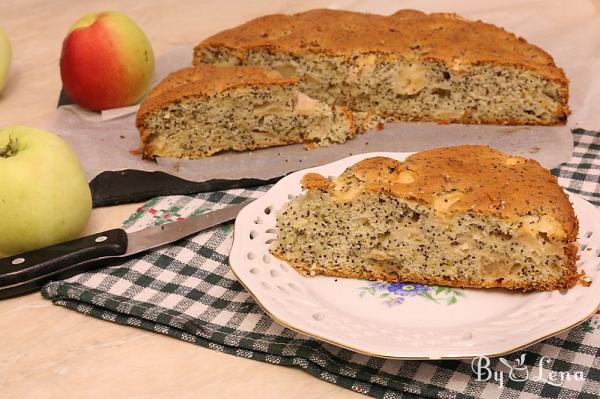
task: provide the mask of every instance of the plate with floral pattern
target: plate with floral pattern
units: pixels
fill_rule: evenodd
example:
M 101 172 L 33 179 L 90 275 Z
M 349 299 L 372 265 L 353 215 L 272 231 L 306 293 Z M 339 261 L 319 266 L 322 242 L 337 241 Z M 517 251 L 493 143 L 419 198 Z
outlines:
M 403 160 L 408 153 L 368 153 L 349 157 L 333 163 L 293 173 L 277 183 L 264 195 L 243 209 L 236 219 L 234 241 L 230 255 L 231 268 L 240 281 L 269 315 L 284 326 L 333 344 L 373 356 L 407 359 L 463 359 L 481 356 L 499 356 L 522 348 L 575 326 L 593 316 L 600 303 L 600 255 L 600 211 L 577 195 L 569 194 L 580 223 L 579 242 L 581 248 L 577 265 L 592 280 L 589 287 L 578 285 L 566 291 L 533 292 L 527 293 L 502 289 L 465 289 L 403 282 L 391 283 L 321 276 L 305 277 L 269 253 L 268 247 L 276 238 L 275 217 L 278 210 L 288 201 L 301 193 L 300 179 L 309 171 L 328 176 L 337 176 L 350 166 L 362 159 L 374 156 L 383 156 Z

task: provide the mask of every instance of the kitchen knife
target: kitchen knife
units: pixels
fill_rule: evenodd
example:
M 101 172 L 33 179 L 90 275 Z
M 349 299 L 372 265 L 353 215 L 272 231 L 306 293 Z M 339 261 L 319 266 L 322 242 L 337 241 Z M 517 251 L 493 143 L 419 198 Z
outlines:
M 234 219 L 241 210 L 253 200 L 249 200 L 242 203 L 174 222 L 153 226 L 134 232 L 128 233 L 121 229 L 113 229 L 56 245 L 0 259 L 0 299 L 21 295 L 38 290 L 48 281 L 68 278 L 80 273 L 120 263 L 128 257 L 178 240 L 200 231 Z

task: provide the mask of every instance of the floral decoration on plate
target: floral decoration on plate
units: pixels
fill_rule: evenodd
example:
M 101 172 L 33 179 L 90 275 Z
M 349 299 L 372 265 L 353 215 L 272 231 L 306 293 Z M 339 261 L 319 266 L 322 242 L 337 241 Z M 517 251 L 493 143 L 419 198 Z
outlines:
M 401 282 L 393 283 L 370 281 L 366 286 L 360 287 L 360 291 L 359 295 L 362 297 L 368 294 L 382 299 L 382 302 L 390 307 L 401 304 L 408 298 L 424 298 L 435 303 L 440 304 L 452 305 L 458 302 L 458 298 L 465 298 L 466 296 L 463 290 L 443 286 L 418 284 L 414 283 L 405 283 Z

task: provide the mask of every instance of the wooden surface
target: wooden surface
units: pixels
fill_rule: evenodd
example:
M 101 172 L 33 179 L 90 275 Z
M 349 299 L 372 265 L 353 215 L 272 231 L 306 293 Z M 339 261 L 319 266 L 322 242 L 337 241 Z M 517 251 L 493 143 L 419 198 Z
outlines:
M 291 398 L 356 397 L 360 395 L 320 380 L 299 370 L 272 365 L 224 354 L 160 335 L 95 319 L 54 305 L 37 293 L 0 302 L 0 398 L 127 398 L 282 397 Z M 58 65 L 62 41 L 72 23 L 87 12 L 106 10 L 120 10 L 132 17 L 146 33 L 157 56 L 180 44 L 192 44 L 213 33 L 260 15 L 278 12 L 294 12 L 328 5 L 323 1 L 187 1 L 67 1 L 3 0 L 0 4 L 0 24 L 7 32 L 13 45 L 13 64 L 7 87 L 0 95 L 0 128 L 18 124 L 43 128 L 54 112 L 61 83 Z M 127 205 L 95 210 L 85 234 L 118 226 L 138 205 Z

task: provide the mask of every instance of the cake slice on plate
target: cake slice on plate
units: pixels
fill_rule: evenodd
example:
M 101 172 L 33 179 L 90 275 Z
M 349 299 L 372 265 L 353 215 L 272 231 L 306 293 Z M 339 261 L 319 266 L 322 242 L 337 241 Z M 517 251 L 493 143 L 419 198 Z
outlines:
M 485 146 L 466 145 L 434 149 L 412 154 L 404 162 L 382 157 L 369 158 L 354 164 L 333 181 L 313 172 L 305 175 L 302 182 L 306 192 L 286 204 L 277 214 L 277 238 L 270 251 L 305 275 L 324 275 L 386 281 L 400 281 L 461 287 L 499 287 L 527 290 L 551 290 L 572 287 L 580 277 L 576 269 L 578 221 L 567 196 L 558 184 L 557 179 L 535 161 L 506 154 Z

